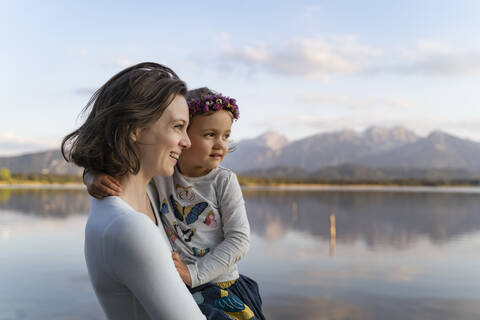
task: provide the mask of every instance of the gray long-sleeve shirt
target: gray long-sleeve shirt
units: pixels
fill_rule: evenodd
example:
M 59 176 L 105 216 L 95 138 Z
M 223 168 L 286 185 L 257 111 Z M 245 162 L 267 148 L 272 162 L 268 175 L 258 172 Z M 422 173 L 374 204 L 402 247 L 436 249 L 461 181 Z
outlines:
M 250 230 L 241 189 L 235 174 L 230 170 L 220 166 L 204 176 L 192 178 L 182 175 L 176 167 L 172 177 L 155 176 L 153 180 L 159 192 L 159 206 L 165 229 L 175 251 L 177 251 L 189 270 L 193 287 L 210 282 L 221 282 L 235 280 L 240 276 L 236 264 L 247 252 L 249 245 Z

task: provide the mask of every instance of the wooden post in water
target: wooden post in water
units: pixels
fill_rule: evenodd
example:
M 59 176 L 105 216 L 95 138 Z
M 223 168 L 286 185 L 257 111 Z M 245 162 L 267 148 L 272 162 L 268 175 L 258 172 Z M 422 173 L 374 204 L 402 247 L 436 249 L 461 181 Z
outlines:
M 291 214 L 292 222 L 295 222 L 297 219 L 297 206 L 296 202 L 293 202 L 292 205 L 292 212 Z
M 330 256 L 334 256 L 335 252 L 336 236 L 336 235 L 335 215 L 332 213 L 331 213 L 329 218 L 330 222 Z

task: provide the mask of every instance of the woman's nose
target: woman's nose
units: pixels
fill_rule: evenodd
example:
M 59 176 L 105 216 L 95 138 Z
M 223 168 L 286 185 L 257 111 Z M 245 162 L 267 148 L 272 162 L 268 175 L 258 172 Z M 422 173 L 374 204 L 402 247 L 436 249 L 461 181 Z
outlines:
M 180 145 L 182 148 L 187 149 L 191 147 L 191 142 L 189 138 L 188 134 L 185 133 L 180 141 Z

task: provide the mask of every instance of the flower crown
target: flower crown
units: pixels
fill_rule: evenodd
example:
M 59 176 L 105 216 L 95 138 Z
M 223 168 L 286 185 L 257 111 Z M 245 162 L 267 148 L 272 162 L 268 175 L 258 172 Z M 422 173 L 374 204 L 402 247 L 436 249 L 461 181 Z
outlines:
M 201 98 L 187 100 L 189 110 L 190 118 L 196 115 L 205 113 L 211 111 L 217 111 L 222 110 L 230 111 L 233 115 L 234 120 L 239 118 L 239 109 L 235 99 L 225 96 L 219 93 L 215 94 L 209 94 L 201 96 Z

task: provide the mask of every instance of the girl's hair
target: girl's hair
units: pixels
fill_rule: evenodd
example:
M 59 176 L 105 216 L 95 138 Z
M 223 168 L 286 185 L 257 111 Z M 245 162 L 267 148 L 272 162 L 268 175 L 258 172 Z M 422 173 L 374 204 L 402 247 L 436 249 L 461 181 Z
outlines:
M 207 87 L 202 87 L 196 89 L 190 90 L 187 92 L 186 97 L 187 101 L 195 99 L 199 99 L 203 96 L 208 95 L 213 95 L 218 93 L 212 90 Z
M 209 95 L 213 95 L 217 94 L 217 92 L 208 88 L 209 87 L 200 87 L 202 88 L 193 89 L 188 91 L 186 95 L 187 102 L 196 99 L 200 99 L 203 97 L 201 96 Z M 228 152 L 233 152 L 237 149 L 237 145 L 234 142 L 230 142 L 228 148 Z M 208 111 L 200 114 L 207 115 L 212 114 L 216 112 L 214 111 Z M 190 125 L 195 117 L 195 115 L 191 115 L 190 118 Z
M 213 95 L 217 93 L 207 87 L 202 87 L 196 89 L 188 90 L 185 97 L 187 101 L 188 102 L 197 99 L 201 99 L 202 96 L 209 95 Z M 189 126 L 190 126 L 192 122 L 195 115 L 190 112 L 190 110 L 189 109 L 190 117 L 190 121 Z M 205 114 L 203 115 L 213 114 L 214 112 L 215 111 L 210 111 L 202 114 Z
M 168 67 L 153 62 L 144 62 L 125 69 L 114 76 L 95 92 L 82 111 L 83 115 L 91 106 L 91 110 L 84 124 L 79 128 L 65 137 L 61 144 L 62 154 L 66 161 L 70 161 L 88 170 L 100 171 L 113 176 L 129 173 L 136 174 L 140 169 L 140 161 L 138 151 L 130 137 L 135 130 L 149 127 L 160 118 L 163 112 L 177 95 L 185 96 L 187 91 L 186 84 Z

